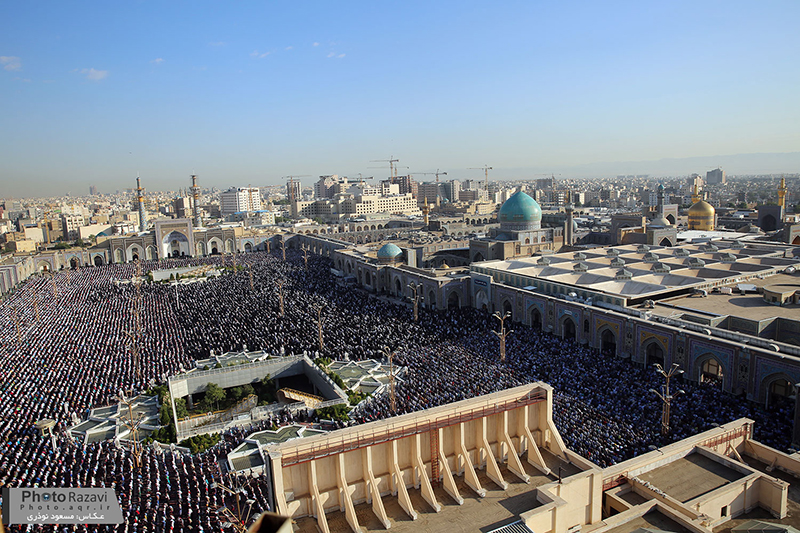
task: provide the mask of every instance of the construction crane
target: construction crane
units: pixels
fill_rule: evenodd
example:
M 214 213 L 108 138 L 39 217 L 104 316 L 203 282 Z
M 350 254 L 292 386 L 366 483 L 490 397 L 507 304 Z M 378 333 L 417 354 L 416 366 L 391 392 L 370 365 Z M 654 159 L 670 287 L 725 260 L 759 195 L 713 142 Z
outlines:
M 295 195 L 294 179 L 304 177 L 310 177 L 310 175 L 292 175 L 290 176 L 284 176 L 284 179 L 289 179 L 289 190 L 290 210 L 290 214 L 293 208 L 292 207 L 296 200 Z M 292 217 L 297 216 L 293 212 Z
M 471 169 L 484 170 L 485 174 L 485 188 L 488 194 L 489 187 L 488 186 L 489 181 L 488 178 L 488 170 L 492 170 L 494 168 L 487 165 L 483 166 L 485 167 L 472 167 L 468 168 Z
M 414 173 L 414 175 L 435 175 L 436 179 L 436 183 L 439 183 L 439 176 L 442 175 L 446 175 L 449 173 L 445 172 L 440 172 L 438 168 L 436 172 L 422 172 Z M 410 172 L 409 175 L 411 175 Z
M 399 162 L 399 159 L 395 159 L 392 154 L 388 160 L 370 160 L 370 162 L 390 162 L 390 177 L 391 183 L 395 183 L 396 173 L 396 169 L 394 165 L 395 163 Z

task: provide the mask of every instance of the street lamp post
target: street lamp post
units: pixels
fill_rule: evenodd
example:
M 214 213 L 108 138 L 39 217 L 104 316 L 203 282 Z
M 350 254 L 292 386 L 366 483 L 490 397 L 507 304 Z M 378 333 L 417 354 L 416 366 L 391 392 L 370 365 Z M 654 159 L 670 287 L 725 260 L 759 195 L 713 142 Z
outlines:
M 315 306 L 317 311 L 318 317 L 317 317 L 319 341 L 319 349 L 322 353 L 324 347 L 323 338 L 323 325 L 324 319 L 322 316 L 322 310 L 327 306 L 320 304 Z
M 413 319 L 415 323 L 418 321 L 418 307 L 420 302 L 423 298 L 420 293 L 423 287 L 422 283 L 418 283 L 410 282 L 407 286 L 413 293 L 411 299 L 413 303 Z
M 283 292 L 284 280 L 275 280 L 278 287 L 279 306 L 280 310 L 280 316 L 284 318 L 284 303 Z
M 304 257 L 304 265 L 307 270 L 308 267 L 308 248 L 306 245 L 302 245 L 301 249 Z
M 656 371 L 662 375 L 665 379 L 665 383 L 661 387 L 661 393 L 651 388 L 649 392 L 656 394 L 662 402 L 662 409 L 661 432 L 663 436 L 669 434 L 670 428 L 670 408 L 672 400 L 681 394 L 685 394 L 685 391 L 679 390 L 672 394 L 670 392 L 670 378 L 677 375 L 683 374 L 684 370 L 679 370 L 679 364 L 673 363 L 671 368 L 666 372 L 659 363 L 654 364 Z
M 513 333 L 513 330 L 506 330 L 504 324 L 505 319 L 511 317 L 511 313 L 507 312 L 501 316 L 498 311 L 492 315 L 500 321 L 500 331 L 491 331 L 498 337 L 500 344 L 500 361 L 504 363 L 506 356 L 506 343 L 505 345 L 506 337 L 511 333 Z
M 138 435 L 139 426 L 144 422 L 144 413 L 140 412 L 137 418 L 134 418 L 133 411 L 133 405 L 131 399 L 127 398 L 121 390 L 116 399 L 127 406 L 128 414 L 128 419 L 126 420 L 122 417 L 119 418 L 129 431 L 131 436 L 131 444 L 134 461 L 134 468 L 138 470 L 141 466 L 141 460 L 142 450 Z
M 224 504 L 216 509 L 218 513 L 222 513 L 228 521 L 222 524 L 223 529 L 229 527 L 233 527 L 236 532 L 243 533 L 247 533 L 247 523 L 251 517 L 252 507 L 256 500 L 248 498 L 245 502 L 247 513 L 243 515 L 240 499 L 240 494 L 246 494 L 243 484 L 232 489 L 224 485 L 220 482 L 215 482 L 210 485 L 211 489 L 220 489 L 230 494 L 234 495 L 236 502 L 236 514 Z
M 390 408 L 393 414 L 396 413 L 396 404 L 395 383 L 393 361 L 394 351 L 391 351 L 387 345 L 381 350 L 384 355 L 388 359 L 390 368 Z

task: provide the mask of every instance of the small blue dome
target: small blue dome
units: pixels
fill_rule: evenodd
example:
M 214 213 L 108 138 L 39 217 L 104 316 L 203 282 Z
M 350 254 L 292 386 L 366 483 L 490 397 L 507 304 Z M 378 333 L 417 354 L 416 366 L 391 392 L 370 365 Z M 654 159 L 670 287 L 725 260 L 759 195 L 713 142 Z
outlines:
M 499 212 L 499 219 L 501 223 L 506 222 L 510 223 L 533 222 L 540 222 L 542 218 L 541 208 L 535 200 L 524 192 L 520 191 L 510 197 L 502 206 Z
M 396 245 L 391 243 L 387 243 L 379 249 L 376 256 L 380 259 L 393 259 L 398 257 L 402 255 L 402 250 Z

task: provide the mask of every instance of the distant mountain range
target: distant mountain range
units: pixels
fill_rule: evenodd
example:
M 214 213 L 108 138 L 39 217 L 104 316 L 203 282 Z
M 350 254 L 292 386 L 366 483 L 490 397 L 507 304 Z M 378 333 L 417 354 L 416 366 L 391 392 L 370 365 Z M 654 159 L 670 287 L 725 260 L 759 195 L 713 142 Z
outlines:
M 800 173 L 800 152 L 790 152 L 788 153 L 761 153 L 674 158 L 646 161 L 607 162 L 555 167 L 535 167 L 504 169 L 498 169 L 489 176 L 498 179 L 523 179 L 527 176 L 550 173 L 561 174 L 561 178 L 615 177 L 619 175 L 640 175 L 647 174 L 651 176 L 685 176 L 695 173 L 703 175 L 709 170 L 720 167 L 729 175 L 752 175 L 790 173 Z

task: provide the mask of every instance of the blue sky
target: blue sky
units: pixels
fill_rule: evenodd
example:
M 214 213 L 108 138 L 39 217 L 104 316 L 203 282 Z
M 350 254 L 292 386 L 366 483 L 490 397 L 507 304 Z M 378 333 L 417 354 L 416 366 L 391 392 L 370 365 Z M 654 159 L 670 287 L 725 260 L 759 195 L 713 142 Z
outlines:
M 136 2 L 5 2 L 0 34 L 0 196 L 81 193 L 93 182 L 102 192 L 130 186 L 138 170 L 151 191 L 185 187 L 193 169 L 205 186 L 278 184 L 285 174 L 385 175 L 371 160 L 395 156 L 414 173 L 442 169 L 463 180 L 482 173 L 465 169 L 490 164 L 500 176 L 612 161 L 632 161 L 723 154 L 797 151 L 800 144 L 800 45 L 797 36 L 800 2 L 688 2 L 624 2 Z

